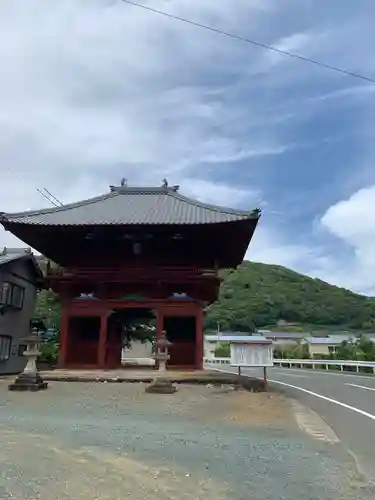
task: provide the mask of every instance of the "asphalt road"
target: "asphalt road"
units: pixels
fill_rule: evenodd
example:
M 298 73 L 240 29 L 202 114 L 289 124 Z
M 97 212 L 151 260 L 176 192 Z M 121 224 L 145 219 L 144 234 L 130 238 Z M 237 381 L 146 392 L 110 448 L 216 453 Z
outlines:
M 351 374 L 345 374 L 334 372 L 279 368 L 268 369 L 268 375 L 271 389 L 277 389 L 306 405 L 321 416 L 335 432 L 340 440 L 354 456 L 360 469 L 369 478 L 375 482 L 375 377 Z M 242 374 L 262 376 L 259 371 L 252 369 L 246 370 L 242 369 Z

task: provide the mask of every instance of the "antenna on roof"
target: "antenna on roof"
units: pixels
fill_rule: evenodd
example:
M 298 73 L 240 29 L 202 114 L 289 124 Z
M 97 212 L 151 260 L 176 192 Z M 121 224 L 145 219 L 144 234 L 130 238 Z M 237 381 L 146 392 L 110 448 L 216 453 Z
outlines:
M 47 201 L 53 205 L 53 206 L 58 207 L 59 205 L 52 200 L 44 193 L 39 188 L 35 188 L 37 192 L 43 196 Z
M 127 187 L 127 180 L 126 178 L 122 178 L 121 181 L 121 187 Z
M 63 203 L 58 199 L 48 190 L 45 187 L 43 188 L 46 193 L 57 203 L 61 206 L 63 206 Z

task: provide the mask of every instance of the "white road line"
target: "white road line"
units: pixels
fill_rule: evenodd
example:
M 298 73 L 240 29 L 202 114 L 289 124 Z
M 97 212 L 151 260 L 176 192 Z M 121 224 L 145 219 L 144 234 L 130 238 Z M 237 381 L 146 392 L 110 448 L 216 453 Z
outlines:
M 283 382 L 269 379 L 269 383 L 270 382 L 278 384 L 295 389 L 313 396 L 326 401 L 337 405 L 352 411 L 368 418 L 375 421 L 375 415 L 360 409 L 331 398 L 322 395 L 295 385 L 290 384 Z M 215 369 L 215 371 L 220 371 L 233 374 L 233 371 L 226 370 L 220 369 Z M 261 379 L 259 376 L 255 378 Z
M 372 388 L 368 387 L 355 384 L 348 383 L 344 384 L 346 385 L 359 388 L 372 391 L 375 391 L 375 388 Z
M 273 380 L 268 381 L 275 383 L 295 389 L 316 397 L 320 399 L 324 400 L 342 407 L 362 415 L 375 421 L 375 415 L 372 414 L 360 409 L 333 399 L 311 391 L 297 386 L 279 381 Z
M 352 374 L 339 371 L 315 369 L 316 370 L 310 369 L 286 368 L 274 368 L 270 368 L 270 371 L 282 370 L 289 371 L 307 373 L 307 372 L 313 376 L 318 375 L 325 375 L 345 377 L 355 378 L 359 378 L 363 380 L 372 379 L 374 380 L 375 378 L 373 375 L 369 374 L 356 375 L 354 371 Z

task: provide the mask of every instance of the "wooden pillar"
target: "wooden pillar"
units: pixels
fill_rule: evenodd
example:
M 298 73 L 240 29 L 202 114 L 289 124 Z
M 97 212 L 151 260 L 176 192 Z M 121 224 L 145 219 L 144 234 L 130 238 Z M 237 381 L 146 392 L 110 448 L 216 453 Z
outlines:
M 69 312 L 67 306 L 67 304 L 63 302 L 62 306 L 62 310 L 60 322 L 60 342 L 59 359 L 58 364 L 60 368 L 66 367 L 67 359 L 68 348 L 69 338 Z
M 108 311 L 103 311 L 100 316 L 100 332 L 99 336 L 98 357 L 98 367 L 104 369 L 106 365 L 106 361 L 107 339 L 107 331 L 108 315 Z
M 204 345 L 203 331 L 204 327 L 204 314 L 203 309 L 201 305 L 199 305 L 199 308 L 196 314 L 196 343 L 195 362 L 195 366 L 198 371 L 203 369 Z

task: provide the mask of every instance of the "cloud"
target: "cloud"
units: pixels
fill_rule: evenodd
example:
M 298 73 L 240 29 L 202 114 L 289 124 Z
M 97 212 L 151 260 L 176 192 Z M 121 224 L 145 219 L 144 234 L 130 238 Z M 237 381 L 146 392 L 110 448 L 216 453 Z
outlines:
M 242 160 L 257 156 L 281 154 L 286 147 L 271 139 L 261 143 L 233 134 L 232 123 L 242 118 L 240 107 L 222 99 L 222 89 L 208 80 L 212 73 L 219 70 L 224 62 L 236 55 L 237 48 L 214 35 L 149 13 L 116 1 L 97 0 L 89 3 L 79 0 L 65 0 L 57 4 L 47 4 L 40 0 L 32 0 L 25 5 L 21 0 L 16 0 L 10 5 L 2 5 L 0 21 L 1 35 L 0 55 L 3 62 L 3 76 L 0 82 L 0 162 L 6 169 L 1 188 L 2 210 L 11 211 L 35 207 L 46 202 L 35 189 L 46 187 L 60 199 L 67 202 L 101 192 L 123 175 L 136 184 L 158 182 L 166 175 L 181 183 L 205 187 L 200 191 L 195 189 L 197 196 L 211 191 L 208 199 L 213 200 L 212 188 L 207 191 L 208 180 L 193 179 L 191 170 L 199 164 L 211 165 Z M 197 11 L 193 4 L 180 1 L 169 5 L 175 14 L 198 16 L 206 22 L 237 24 L 243 13 L 252 14 L 252 23 L 274 2 L 241 1 L 234 10 L 230 1 L 218 3 L 206 0 Z M 155 7 L 166 7 L 165 2 L 152 2 Z
M 334 236 L 349 246 L 352 250 L 352 256 L 339 270 L 348 283 L 355 283 L 356 288 L 369 293 L 374 294 L 375 290 L 375 236 L 374 213 L 372 209 L 375 198 L 375 185 L 358 191 L 345 200 L 340 201 L 330 207 L 325 213 L 321 219 L 321 224 Z
M 375 232 L 374 215 L 371 209 L 375 199 L 375 186 L 371 186 L 360 190 L 345 200 L 340 201 L 328 209 L 322 218 L 321 222 L 335 235 L 341 238 L 354 247 L 360 244 L 362 245 L 368 242 L 375 243 Z
M 306 246 L 294 244 L 285 240 L 282 235 L 265 226 L 260 223 L 254 235 L 253 239 L 245 257 L 247 259 L 268 264 L 276 264 L 295 269 L 301 269 L 306 261 L 315 256 L 313 250 Z
M 350 200 L 351 194 L 375 184 L 372 86 L 272 52 L 124 4 L 119 0 L 63 0 L 56 2 L 14 0 L 0 3 L 0 58 L 3 66 L 0 82 L 0 212 L 43 207 L 49 203 L 37 192 L 45 187 L 65 203 L 101 194 L 125 176 L 130 184 L 159 184 L 164 177 L 181 187 L 182 193 L 211 203 L 250 209 L 260 206 L 265 211 L 248 255 L 255 260 L 280 264 L 363 291 L 364 262 L 371 263 L 370 239 L 339 234 L 338 215 L 332 223 L 332 210 L 337 200 Z M 185 0 L 144 0 L 145 4 L 255 40 L 356 71 L 375 75 L 375 63 L 367 51 L 373 37 L 372 19 L 375 9 L 372 0 L 364 0 L 363 11 L 347 0 L 335 0 L 326 5 L 295 0 L 202 0 L 198 3 Z M 0 230 L 0 244 L 18 244 L 12 236 Z M 350 264 L 351 273 L 340 271 Z M 325 212 L 322 224 L 317 223 Z

